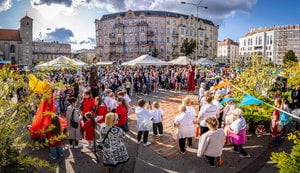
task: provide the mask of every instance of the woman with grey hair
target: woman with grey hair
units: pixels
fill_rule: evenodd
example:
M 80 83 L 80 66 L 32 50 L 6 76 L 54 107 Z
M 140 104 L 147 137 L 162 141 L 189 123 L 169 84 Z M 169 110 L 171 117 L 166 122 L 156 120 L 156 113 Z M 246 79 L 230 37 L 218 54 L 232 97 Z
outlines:
M 234 120 L 232 124 L 230 125 L 229 134 L 229 139 L 233 144 L 234 145 L 234 149 L 233 150 L 240 153 L 240 157 L 243 158 L 249 158 L 251 157 L 243 148 L 243 147 L 241 146 L 245 144 L 247 139 L 246 136 L 246 121 L 242 115 L 243 113 L 244 112 L 240 109 L 238 108 L 232 111 L 232 112 L 234 116 Z

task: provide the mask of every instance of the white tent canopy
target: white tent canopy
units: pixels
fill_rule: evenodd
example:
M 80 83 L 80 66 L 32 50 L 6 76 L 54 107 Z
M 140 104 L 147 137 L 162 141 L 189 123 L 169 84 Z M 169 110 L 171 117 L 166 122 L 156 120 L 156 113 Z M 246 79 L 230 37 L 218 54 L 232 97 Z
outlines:
M 173 60 L 169 61 L 169 63 L 176 65 L 187 65 L 191 62 L 193 64 L 195 64 L 195 61 L 194 61 L 188 57 L 186 56 L 179 56 L 179 57 Z
M 198 63 L 201 65 L 208 65 L 209 66 L 216 65 L 218 64 L 214 62 L 207 58 L 202 58 L 198 60 Z
M 130 66 L 143 65 L 141 66 L 146 65 L 171 65 L 171 63 L 161 60 L 157 58 L 155 58 L 149 55 L 145 54 L 130 61 L 122 63 L 122 65 Z
M 97 62 L 96 65 L 99 66 L 112 65 L 114 64 L 114 61 L 103 61 L 101 62 Z
M 58 68 L 71 66 L 78 67 L 82 67 L 87 65 L 87 64 L 81 61 L 77 61 L 69 58 L 65 56 L 61 56 L 57 58 L 48 62 L 41 64 L 35 66 L 36 69 L 41 69 L 51 67 Z

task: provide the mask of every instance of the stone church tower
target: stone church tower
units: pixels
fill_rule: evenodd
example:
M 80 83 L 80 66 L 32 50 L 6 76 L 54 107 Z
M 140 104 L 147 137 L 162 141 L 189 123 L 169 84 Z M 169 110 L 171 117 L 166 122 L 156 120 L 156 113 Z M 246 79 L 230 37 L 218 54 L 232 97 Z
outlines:
M 20 65 L 32 65 L 33 56 L 32 52 L 33 42 L 32 44 L 33 36 L 33 19 L 29 17 L 27 15 L 21 19 L 20 22 L 20 34 L 22 42 L 22 49 L 21 55 L 18 60 Z

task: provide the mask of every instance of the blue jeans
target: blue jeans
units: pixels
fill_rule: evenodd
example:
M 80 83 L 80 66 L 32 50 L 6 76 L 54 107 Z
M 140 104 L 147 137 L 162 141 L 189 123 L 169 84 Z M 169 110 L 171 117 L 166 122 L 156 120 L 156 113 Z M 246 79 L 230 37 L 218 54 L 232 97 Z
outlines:
M 52 158 L 63 157 L 64 155 L 64 149 L 62 145 L 55 147 L 50 147 L 50 154 Z

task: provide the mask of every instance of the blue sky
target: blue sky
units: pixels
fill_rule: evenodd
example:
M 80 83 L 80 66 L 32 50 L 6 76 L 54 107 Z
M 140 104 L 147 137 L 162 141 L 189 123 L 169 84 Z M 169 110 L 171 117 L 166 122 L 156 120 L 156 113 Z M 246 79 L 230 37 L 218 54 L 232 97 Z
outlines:
M 94 20 L 107 13 L 123 11 L 130 9 L 135 10 L 165 10 L 188 14 L 197 14 L 194 7 L 180 4 L 180 0 L 63 0 L 0 0 L 0 28 L 8 28 L 17 29 L 19 26 L 19 21 L 28 11 L 28 15 L 34 19 L 34 39 L 39 39 L 57 41 L 71 43 L 73 50 L 84 48 L 92 48 L 95 44 L 95 31 Z M 200 9 L 200 17 L 210 19 L 215 23 L 220 25 L 219 32 L 219 40 L 226 38 L 231 38 L 237 41 L 252 28 L 267 27 L 275 25 L 300 24 L 300 0 L 203 0 L 202 5 L 208 6 L 208 10 Z M 185 0 L 188 2 L 196 3 L 200 0 Z

